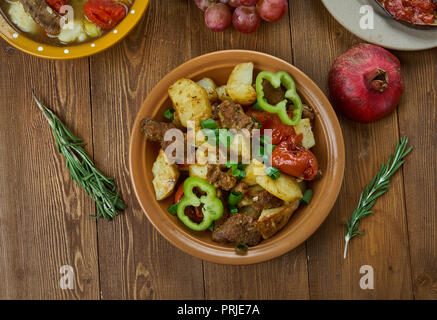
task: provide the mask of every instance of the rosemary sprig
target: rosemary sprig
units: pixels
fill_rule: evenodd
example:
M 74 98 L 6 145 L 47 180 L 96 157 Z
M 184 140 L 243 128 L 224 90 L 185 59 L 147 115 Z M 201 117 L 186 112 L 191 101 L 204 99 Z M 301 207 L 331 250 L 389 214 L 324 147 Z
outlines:
M 349 241 L 354 237 L 363 234 L 363 232 L 358 231 L 359 221 L 363 218 L 372 213 L 371 209 L 375 203 L 377 198 L 387 192 L 390 187 L 389 182 L 390 177 L 397 171 L 404 162 L 403 158 L 412 150 L 412 147 L 406 149 L 408 142 L 408 138 L 404 137 L 401 138 L 396 147 L 395 152 L 389 159 L 386 164 L 382 165 L 379 171 L 361 193 L 359 201 L 350 218 L 347 222 L 345 240 L 344 259 L 346 259 Z
M 41 103 L 36 97 L 33 88 L 32 90 L 33 98 L 44 115 L 51 127 L 57 146 L 58 152 L 64 155 L 66 162 L 66 166 L 70 173 L 71 178 L 86 191 L 88 195 L 92 197 L 96 204 L 97 208 L 97 216 L 90 216 L 96 218 L 104 218 L 108 221 L 118 215 L 118 211 L 123 211 L 126 207 L 116 190 L 114 179 L 105 177 L 99 170 L 95 168 L 94 164 L 85 151 L 83 147 L 85 144 L 82 139 L 75 137 L 71 132 L 52 111 Z

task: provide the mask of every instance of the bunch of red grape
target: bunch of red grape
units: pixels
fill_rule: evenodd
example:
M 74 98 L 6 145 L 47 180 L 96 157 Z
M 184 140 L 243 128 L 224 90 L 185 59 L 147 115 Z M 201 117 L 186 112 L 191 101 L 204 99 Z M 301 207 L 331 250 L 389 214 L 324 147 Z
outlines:
M 196 4 L 201 10 L 205 12 L 205 22 L 208 28 L 217 32 L 223 31 L 228 28 L 232 24 L 234 28 L 243 33 L 250 33 L 255 32 L 261 23 L 261 19 L 271 23 L 279 20 L 286 14 L 288 7 L 288 0 L 194 0 Z

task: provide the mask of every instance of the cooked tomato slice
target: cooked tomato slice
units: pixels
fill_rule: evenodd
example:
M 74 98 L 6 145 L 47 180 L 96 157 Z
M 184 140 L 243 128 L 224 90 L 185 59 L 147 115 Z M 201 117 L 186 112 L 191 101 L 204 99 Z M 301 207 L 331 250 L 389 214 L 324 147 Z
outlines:
M 264 134 L 265 129 L 272 129 L 272 144 L 276 145 L 285 140 L 290 136 L 295 134 L 293 126 L 290 126 L 283 123 L 276 114 L 269 113 L 265 111 L 253 109 L 249 109 L 246 113 L 261 123 L 262 127 L 261 128 L 261 134 Z M 290 116 L 292 116 L 292 112 L 290 110 Z
M 93 22 L 99 26 L 103 29 L 111 29 L 115 27 L 126 15 L 126 7 L 120 3 L 110 0 L 89 0 L 85 5 L 84 10 L 87 17 Z
M 177 203 L 182 199 L 182 198 L 184 194 L 184 190 L 183 187 L 184 183 L 181 183 L 178 188 L 175 194 L 174 200 L 176 204 Z
M 317 174 L 318 170 L 318 162 L 315 156 L 311 151 L 306 149 L 301 146 L 302 135 L 293 135 L 275 147 L 272 154 L 272 165 L 281 171 L 292 176 L 306 180 L 313 180 Z
M 54 10 L 59 13 L 60 13 L 60 11 L 61 7 L 68 4 L 68 1 L 66 0 L 45 0 L 46 3 Z

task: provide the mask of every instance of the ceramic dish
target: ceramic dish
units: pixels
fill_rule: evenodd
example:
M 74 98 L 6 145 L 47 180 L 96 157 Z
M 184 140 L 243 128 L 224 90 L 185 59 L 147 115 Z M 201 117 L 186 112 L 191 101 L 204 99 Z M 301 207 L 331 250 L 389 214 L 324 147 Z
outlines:
M 4 39 L 11 45 L 22 51 L 42 58 L 63 60 L 79 58 L 93 55 L 109 48 L 121 40 L 133 29 L 143 16 L 149 4 L 149 0 L 135 1 L 130 9 L 128 14 L 115 29 L 99 38 L 92 41 L 81 44 L 66 46 L 54 46 L 37 42 L 27 37 L 8 22 L 2 14 L 0 14 L 0 36 Z
M 345 28 L 358 37 L 368 42 L 379 45 L 383 47 L 395 50 L 409 51 L 422 50 L 437 47 L 437 28 L 421 29 L 413 28 L 410 26 L 404 25 L 393 19 L 373 0 L 349 0 L 345 7 L 345 0 L 322 0 L 323 4 L 335 19 Z M 374 11 L 374 30 L 364 29 L 360 28 L 360 20 L 362 16 L 359 9 L 365 5 L 370 5 Z
M 345 158 L 343 137 L 337 117 L 328 100 L 320 89 L 302 72 L 287 62 L 266 54 L 251 51 L 232 50 L 211 53 L 191 60 L 175 69 L 162 79 L 149 94 L 140 109 L 134 124 L 130 142 L 129 158 L 131 178 L 138 201 L 152 224 L 170 242 L 187 253 L 199 258 L 217 263 L 228 264 L 250 264 L 265 261 L 282 255 L 304 242 L 321 224 L 329 213 L 336 200 L 342 183 Z M 234 246 L 215 243 L 208 232 L 194 232 L 185 227 L 176 217 L 169 214 L 166 209 L 172 204 L 170 198 L 164 201 L 156 202 L 152 181 L 152 166 L 160 147 L 152 142 L 147 142 L 140 130 L 140 123 L 143 118 L 151 117 L 162 121 L 164 112 L 172 105 L 167 90 L 176 80 L 185 77 L 197 81 L 204 77 L 212 78 L 217 84 L 224 84 L 236 64 L 249 61 L 255 64 L 255 73 L 264 70 L 275 72 L 281 70 L 289 72 L 297 82 L 297 88 L 302 100 L 314 108 L 316 116 L 314 126 L 315 138 L 317 142 L 314 152 L 317 156 L 324 178 L 312 183 L 314 195 L 310 205 L 299 209 L 292 217 L 288 224 L 278 234 L 254 247 L 251 247 L 245 255 L 236 254 Z

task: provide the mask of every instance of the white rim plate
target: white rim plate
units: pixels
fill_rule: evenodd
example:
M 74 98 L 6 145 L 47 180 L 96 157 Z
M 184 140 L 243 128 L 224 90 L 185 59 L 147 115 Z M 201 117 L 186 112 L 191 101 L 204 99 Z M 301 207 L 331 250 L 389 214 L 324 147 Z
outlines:
M 349 31 L 358 37 L 370 43 L 376 44 L 389 49 L 405 51 L 410 51 L 423 50 L 437 47 L 437 28 L 422 30 L 409 27 L 391 19 L 378 5 L 374 0 L 322 0 L 322 2 L 333 17 L 344 27 Z M 362 29 L 360 26 L 360 20 L 363 15 L 360 12 L 360 8 L 366 5 L 370 5 L 374 11 L 374 30 Z

